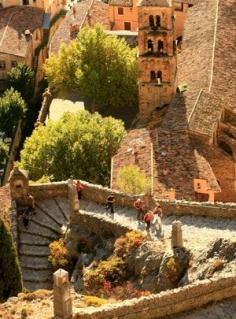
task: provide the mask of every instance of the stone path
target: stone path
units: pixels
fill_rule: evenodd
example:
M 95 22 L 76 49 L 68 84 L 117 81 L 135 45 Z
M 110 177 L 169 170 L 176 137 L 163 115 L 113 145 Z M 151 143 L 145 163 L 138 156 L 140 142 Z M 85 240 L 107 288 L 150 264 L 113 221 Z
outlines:
M 60 237 L 61 226 L 67 223 L 69 209 L 67 200 L 62 198 L 57 199 L 43 200 L 37 203 L 36 213 L 32 218 L 27 229 L 23 228 L 22 220 L 19 220 L 19 252 L 22 269 L 24 284 L 27 289 L 32 290 L 43 288 L 52 288 L 52 270 L 48 261 L 49 250 L 48 245 L 53 241 Z M 236 241 L 236 221 L 227 220 L 225 219 L 219 220 L 201 217 L 182 216 L 182 217 L 171 216 L 163 219 L 164 233 L 164 239 L 167 246 L 170 246 L 171 230 L 171 224 L 175 219 L 179 219 L 183 224 L 183 234 L 185 246 L 193 252 L 193 257 L 196 258 L 204 251 L 206 251 L 211 242 L 220 238 L 230 239 Z M 144 225 L 139 226 L 136 220 L 136 210 L 123 207 L 115 207 L 115 212 L 114 219 L 134 229 L 145 231 Z M 108 215 L 105 209 L 105 205 L 99 205 L 95 203 L 82 200 L 80 203 L 81 211 L 88 212 L 98 215 Z M 152 238 L 158 240 L 154 235 Z
M 48 245 L 53 241 L 59 238 L 61 226 L 67 222 L 68 218 L 68 203 L 66 199 L 58 199 L 46 200 L 36 203 L 36 214 L 31 217 L 28 228 L 26 229 L 23 224 L 21 218 L 19 218 L 19 247 L 18 247 L 24 283 L 25 288 L 29 290 L 44 289 L 48 289 L 52 288 L 52 274 L 53 270 L 48 262 L 49 249 Z

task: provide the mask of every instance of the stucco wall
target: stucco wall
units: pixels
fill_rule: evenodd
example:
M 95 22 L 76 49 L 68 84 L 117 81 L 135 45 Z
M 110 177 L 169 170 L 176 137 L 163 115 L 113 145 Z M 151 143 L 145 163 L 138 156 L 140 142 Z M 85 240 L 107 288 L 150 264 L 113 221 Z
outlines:
M 29 193 L 33 195 L 35 199 L 44 199 L 56 197 L 67 197 L 68 195 L 68 183 L 66 182 L 52 182 L 54 183 L 36 184 L 31 184 L 29 187 Z
M 77 313 L 72 317 L 76 319 L 150 319 L 162 318 L 165 316 L 192 309 L 205 305 L 210 302 L 217 301 L 234 296 L 236 295 L 236 277 L 232 276 L 228 276 L 217 280 L 217 279 L 198 281 L 193 284 L 185 286 L 185 287 L 154 294 L 148 297 L 143 297 L 139 299 L 134 299 L 111 305 L 105 307 L 95 308 L 79 309 Z

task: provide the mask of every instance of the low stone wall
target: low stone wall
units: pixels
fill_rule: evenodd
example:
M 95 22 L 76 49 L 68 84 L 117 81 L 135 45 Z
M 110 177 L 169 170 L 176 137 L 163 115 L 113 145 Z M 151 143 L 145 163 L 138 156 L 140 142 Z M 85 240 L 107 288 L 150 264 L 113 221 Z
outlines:
M 160 200 L 159 203 L 161 203 L 163 210 L 164 214 L 167 215 L 184 215 L 201 216 L 213 218 L 225 218 L 236 219 L 236 204 L 234 203 L 222 204 L 224 203 L 217 203 L 213 204 L 209 203 L 205 203 L 181 201 L 168 201 Z
M 236 276 L 228 276 L 219 279 L 215 279 L 199 281 L 187 286 L 163 292 L 146 297 L 142 297 L 138 299 L 134 299 L 97 308 L 91 307 L 84 309 L 78 309 L 79 312 L 74 314 L 73 319 L 147 319 L 162 318 L 165 316 L 189 310 L 203 306 L 211 302 L 219 301 L 236 295 Z
M 67 181 L 65 182 L 57 182 L 41 184 L 30 184 L 29 187 L 29 193 L 33 195 L 35 199 L 45 199 L 57 197 L 68 197 L 68 183 Z
M 81 212 L 77 215 L 76 219 L 76 223 L 80 226 L 81 229 L 87 230 L 94 233 L 99 236 L 108 238 L 119 237 L 124 234 L 128 232 L 133 231 L 133 228 L 111 219 L 105 216 L 100 216 L 102 215 L 96 216 L 95 214 L 87 212 Z

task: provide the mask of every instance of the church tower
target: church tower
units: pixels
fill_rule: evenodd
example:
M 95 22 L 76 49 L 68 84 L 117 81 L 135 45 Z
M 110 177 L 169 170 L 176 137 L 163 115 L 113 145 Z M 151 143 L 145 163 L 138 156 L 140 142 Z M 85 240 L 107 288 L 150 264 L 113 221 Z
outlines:
M 140 0 L 138 8 L 138 22 L 139 30 L 138 34 L 139 50 L 139 104 L 140 120 L 143 121 L 148 118 L 153 110 L 160 108 L 171 102 L 175 95 L 176 89 L 177 67 L 177 59 L 176 44 L 174 34 L 174 9 L 172 5 L 172 0 Z

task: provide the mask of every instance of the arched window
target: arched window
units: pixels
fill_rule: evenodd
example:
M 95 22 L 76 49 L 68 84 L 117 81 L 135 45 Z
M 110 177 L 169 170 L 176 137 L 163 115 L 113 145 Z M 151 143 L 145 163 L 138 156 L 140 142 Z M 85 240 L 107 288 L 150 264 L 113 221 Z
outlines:
M 155 71 L 151 71 L 150 74 L 150 78 L 152 82 L 156 80 L 156 76 Z
M 158 71 L 157 74 L 157 79 L 160 79 L 160 82 L 162 82 L 162 71 Z
M 153 41 L 149 39 L 147 42 L 148 50 L 148 52 L 153 52 Z
M 162 53 L 164 49 L 164 42 L 162 40 L 158 40 L 158 48 L 157 49 L 158 53 Z
M 156 17 L 156 26 L 159 27 L 161 26 L 161 18 L 158 14 Z
M 149 18 L 149 24 L 152 28 L 154 25 L 154 19 L 153 15 L 150 15 Z

